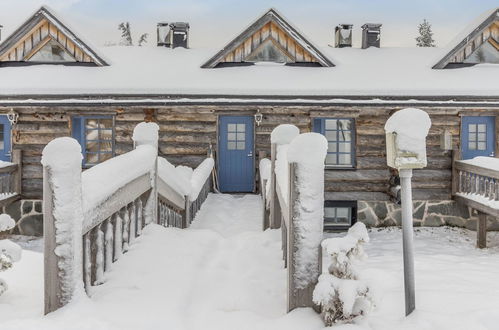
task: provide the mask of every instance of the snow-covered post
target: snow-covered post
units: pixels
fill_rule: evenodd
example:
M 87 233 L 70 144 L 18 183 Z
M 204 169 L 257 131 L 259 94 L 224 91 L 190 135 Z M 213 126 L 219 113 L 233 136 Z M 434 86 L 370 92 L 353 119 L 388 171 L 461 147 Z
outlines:
M 76 295 L 83 291 L 82 270 L 82 230 L 83 216 L 82 203 L 81 164 L 82 160 L 81 147 L 77 141 L 68 137 L 55 139 L 45 146 L 42 155 L 43 175 L 44 247 L 44 275 L 45 297 L 45 314 L 52 312 L 65 305 Z
M 387 160 L 388 167 L 397 168 L 401 181 L 402 218 L 403 242 L 404 270 L 405 302 L 406 316 L 412 313 L 415 308 L 415 287 L 414 264 L 413 225 L 413 206 L 411 185 L 412 169 L 422 168 L 427 165 L 426 152 L 426 137 L 431 126 L 431 121 L 427 113 L 418 109 L 409 108 L 398 111 L 389 118 L 385 126 L 386 136 Z
M 156 151 L 156 156 L 158 151 L 159 129 L 158 124 L 151 122 L 140 122 L 134 129 L 132 139 L 134 143 L 134 149 L 142 145 L 151 145 Z M 157 185 L 158 167 L 157 156 L 151 174 L 151 183 L 152 189 L 144 208 L 145 224 L 158 221 L 158 207 L 157 203 L 158 199 Z
M 277 179 L 276 174 L 276 168 L 279 154 L 284 155 L 286 152 L 287 146 L 294 138 L 300 134 L 298 127 L 288 124 L 283 124 L 275 127 L 271 134 L 271 164 L 270 187 L 270 229 L 276 229 L 281 227 L 281 211 L 279 204 L 276 188 L 276 183 Z M 287 168 L 287 161 L 281 161 L 281 167 L 286 166 Z M 283 193 L 287 192 L 281 191 Z
M 288 267 L 288 311 L 301 307 L 313 307 L 313 291 L 318 280 L 320 270 L 319 251 L 323 237 L 324 215 L 324 163 L 328 148 L 327 141 L 323 135 L 316 133 L 305 133 L 294 138 L 287 151 L 287 159 L 289 163 L 289 194 L 288 204 L 289 213 L 287 263 Z

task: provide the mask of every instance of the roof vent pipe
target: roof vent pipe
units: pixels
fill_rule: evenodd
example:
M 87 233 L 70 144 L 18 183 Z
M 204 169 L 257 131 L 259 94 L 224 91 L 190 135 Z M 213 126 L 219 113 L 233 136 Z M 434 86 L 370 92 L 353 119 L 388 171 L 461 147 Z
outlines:
M 369 23 L 365 23 L 367 24 L 362 25 L 362 49 L 365 49 L 371 47 L 375 47 L 380 48 L 380 35 L 381 31 L 380 31 L 382 24 Z
M 351 24 L 339 24 L 339 25 L 335 27 L 335 47 L 338 48 L 348 47 L 352 47 L 352 31 L 353 25 Z

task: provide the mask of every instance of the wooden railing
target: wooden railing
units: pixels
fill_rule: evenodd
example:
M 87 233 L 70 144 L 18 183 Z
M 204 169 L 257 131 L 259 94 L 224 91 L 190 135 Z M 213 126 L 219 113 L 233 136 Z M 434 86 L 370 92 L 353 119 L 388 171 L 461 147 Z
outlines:
M 22 180 L 21 173 L 21 150 L 12 150 L 12 164 L 7 165 L 0 168 L 0 208 L 8 205 L 14 201 L 20 198 L 21 194 L 21 184 Z
M 153 222 L 168 227 L 186 228 L 193 219 L 210 192 L 211 186 L 210 175 L 206 175 L 206 166 L 202 176 L 204 184 L 192 202 L 188 196 L 183 196 L 158 175 L 157 136 L 157 125 L 153 127 L 153 138 L 142 141 L 134 141 L 137 149 L 97 165 L 82 176 L 80 147 L 75 140 L 68 138 L 60 138 L 50 142 L 44 150 L 42 162 L 44 166 L 44 203 L 45 279 L 45 314 L 54 311 L 68 303 L 80 286 L 78 282 L 82 281 L 87 294 L 91 295 L 93 286 L 102 284 L 105 280 L 105 272 L 125 253 L 147 224 Z M 112 190 L 101 193 L 101 186 L 106 190 L 109 185 L 117 187 Z M 104 185 L 97 186 L 100 181 L 106 181 Z M 131 174 L 127 173 L 127 169 L 134 169 Z M 61 159 L 61 148 L 65 159 Z M 143 137 L 143 132 L 137 135 Z
M 188 196 L 183 196 L 172 188 L 158 176 L 158 223 L 166 227 L 188 228 L 194 219 L 201 206 L 206 200 L 211 189 L 211 178 L 208 176 L 196 199 L 192 201 Z
M 456 201 L 465 205 L 477 211 L 478 213 L 477 238 L 477 245 L 480 249 L 486 247 L 487 215 L 497 217 L 499 217 L 499 171 L 486 167 L 478 166 L 469 162 L 454 159 L 453 164 L 453 195 Z M 499 163 L 499 161 L 491 157 L 491 162 L 495 162 Z
M 287 312 L 300 307 L 315 307 L 312 300 L 312 296 L 320 271 L 321 264 L 320 245 L 323 229 L 323 215 L 324 177 L 324 159 L 318 161 L 313 167 L 313 171 L 317 174 L 310 184 L 315 186 L 315 192 L 312 197 L 312 189 L 302 189 L 308 179 L 307 174 L 311 169 L 302 164 L 294 162 L 287 162 L 287 176 L 276 175 L 276 161 L 279 156 L 284 156 L 278 154 L 278 146 L 273 143 L 270 179 L 271 181 L 269 195 L 266 189 L 261 189 L 262 197 L 264 202 L 270 199 L 270 205 L 264 204 L 264 210 L 269 210 L 270 216 L 270 228 L 280 226 L 282 238 L 282 248 L 284 264 L 287 269 L 287 289 Z M 305 249 L 305 244 L 307 249 L 315 245 L 317 258 L 304 258 L 301 249 Z M 308 207 L 312 207 L 317 213 L 313 216 L 305 219 L 303 214 L 309 212 Z M 303 206 L 304 201 L 309 202 L 314 199 L 314 205 Z M 302 279 L 304 267 L 307 269 L 306 280 Z M 307 231 L 303 231 L 304 220 L 307 222 Z M 307 152 L 306 147 L 303 153 L 306 158 Z M 317 142 L 326 144 L 325 140 Z M 317 147 L 313 144 L 310 149 Z M 299 274 L 298 268 L 302 269 Z M 308 257 L 313 254 L 309 252 Z

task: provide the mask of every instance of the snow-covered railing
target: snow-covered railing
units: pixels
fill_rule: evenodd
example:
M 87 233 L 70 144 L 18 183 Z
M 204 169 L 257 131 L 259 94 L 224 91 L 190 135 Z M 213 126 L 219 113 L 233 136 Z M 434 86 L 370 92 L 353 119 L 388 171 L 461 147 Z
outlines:
M 478 227 L 478 238 L 477 243 L 478 247 L 482 248 L 486 247 L 486 236 L 487 224 L 486 215 L 499 217 L 499 159 L 491 157 L 477 157 L 470 160 L 454 160 L 453 165 L 453 194 L 456 200 L 477 211 L 479 216 Z
M 262 206 L 263 214 L 262 218 L 263 220 L 263 230 L 269 228 L 270 224 L 269 212 L 270 204 L 270 200 L 269 196 L 270 188 L 271 165 L 271 161 L 267 158 L 262 158 L 259 164 L 260 191 L 262 198 L 263 208 Z
M 168 227 L 187 228 L 195 217 L 211 190 L 211 174 L 214 166 L 214 162 L 213 158 L 209 157 L 202 162 L 196 169 L 192 170 L 184 166 L 175 167 L 164 158 L 160 158 L 158 162 L 158 218 L 159 224 Z
M 160 173 L 166 160 L 158 157 L 158 125 L 154 123 L 140 123 L 134 130 L 133 138 L 135 149 L 125 154 L 113 158 L 95 166 L 82 173 L 81 163 L 82 159 L 81 148 L 77 141 L 71 138 L 59 138 L 52 141 L 45 147 L 42 158 L 44 186 L 43 194 L 45 258 L 45 314 L 54 311 L 68 303 L 76 295 L 84 289 L 90 295 L 92 286 L 99 285 L 105 281 L 105 272 L 110 269 L 112 263 L 122 256 L 147 224 L 154 222 L 167 226 L 172 225 L 180 227 L 190 222 L 206 198 L 210 188 L 210 176 L 213 165 L 213 159 L 207 159 L 194 171 L 185 185 L 174 176 L 168 176 L 168 171 Z
M 324 162 L 327 151 L 327 142 L 323 135 L 315 133 L 299 134 L 299 129 L 291 125 L 280 125 L 272 133 L 272 141 L 271 182 L 269 195 L 271 208 L 270 217 L 271 228 L 280 224 L 282 235 L 283 258 L 288 271 L 288 278 L 287 311 L 300 307 L 313 307 L 312 294 L 319 275 L 320 263 L 319 251 L 323 235 L 324 201 Z
M 12 150 L 12 162 L 0 161 L 0 208 L 8 205 L 12 202 L 20 198 L 21 192 L 21 150 Z

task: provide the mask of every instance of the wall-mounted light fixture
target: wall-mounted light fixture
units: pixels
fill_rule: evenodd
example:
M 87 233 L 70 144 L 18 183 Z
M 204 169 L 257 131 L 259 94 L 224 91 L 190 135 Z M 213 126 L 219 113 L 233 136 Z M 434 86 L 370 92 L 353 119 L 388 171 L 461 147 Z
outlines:
M 256 124 L 258 125 L 256 126 L 260 126 L 260 123 L 261 125 L 263 119 L 263 115 L 261 114 L 259 109 L 258 109 L 256 114 L 254 115 Z
M 14 111 L 12 107 L 8 113 L 7 112 L 7 117 L 11 125 L 11 126 L 15 126 L 17 123 L 19 116 L 19 114 Z

